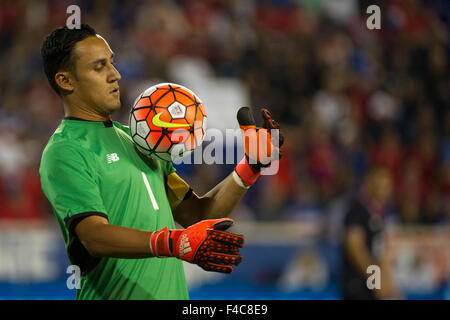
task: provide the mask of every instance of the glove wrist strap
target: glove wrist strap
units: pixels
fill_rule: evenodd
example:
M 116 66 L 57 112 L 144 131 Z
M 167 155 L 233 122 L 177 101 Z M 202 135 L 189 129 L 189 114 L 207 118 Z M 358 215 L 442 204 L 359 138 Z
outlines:
M 235 171 L 238 176 L 242 182 L 245 186 L 245 188 L 249 188 L 252 185 L 258 180 L 261 175 L 261 174 L 260 170 L 255 170 L 248 162 L 245 156 L 244 157 L 237 165 L 235 169 Z
M 168 257 L 172 256 L 169 243 L 171 231 L 166 227 L 158 231 L 153 232 L 150 238 L 150 250 L 153 256 L 158 257 Z
M 158 257 L 171 257 L 176 256 L 176 251 L 174 248 L 180 235 L 183 230 L 170 230 L 166 227 L 158 231 L 153 232 L 150 238 L 150 250 L 153 256 Z

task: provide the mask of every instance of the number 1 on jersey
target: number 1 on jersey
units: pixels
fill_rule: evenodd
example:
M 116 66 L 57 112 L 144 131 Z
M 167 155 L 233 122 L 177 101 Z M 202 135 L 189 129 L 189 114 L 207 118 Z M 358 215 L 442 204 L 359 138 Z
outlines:
M 153 206 L 154 210 L 159 210 L 159 207 L 154 196 L 147 178 L 144 172 L 141 172 L 142 174 L 143 179 L 149 195 L 151 201 Z

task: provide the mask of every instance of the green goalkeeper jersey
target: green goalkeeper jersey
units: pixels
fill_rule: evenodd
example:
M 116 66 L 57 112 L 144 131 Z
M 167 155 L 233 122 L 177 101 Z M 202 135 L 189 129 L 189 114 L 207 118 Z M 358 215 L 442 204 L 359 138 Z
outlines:
M 117 122 L 108 121 L 104 122 L 84 121 L 80 119 L 64 119 L 51 137 L 42 155 L 40 170 L 42 189 L 50 202 L 59 224 L 71 263 L 79 267 L 81 271 L 80 287 L 76 293 L 77 299 L 188 299 L 187 285 L 181 260 L 174 258 L 150 258 L 138 259 L 96 258 L 90 255 L 81 243 L 74 231 L 76 224 L 84 218 L 91 215 L 97 215 L 107 218 L 110 224 L 148 231 L 160 230 L 165 227 L 171 229 L 175 228 L 172 212 L 174 204 L 170 199 L 180 200 L 188 192 L 181 192 L 179 187 L 175 197 L 167 178 L 176 174 L 171 162 L 159 161 L 150 161 L 136 151 L 129 133 L 129 128 Z

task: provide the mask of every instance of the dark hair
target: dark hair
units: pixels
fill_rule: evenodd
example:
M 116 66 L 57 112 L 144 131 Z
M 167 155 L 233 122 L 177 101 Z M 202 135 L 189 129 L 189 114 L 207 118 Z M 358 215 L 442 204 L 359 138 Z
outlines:
M 93 28 L 86 24 L 81 24 L 80 29 L 69 29 L 67 26 L 61 27 L 53 31 L 44 41 L 41 48 L 41 54 L 43 61 L 44 71 L 52 88 L 60 95 L 60 89 L 55 80 L 55 74 L 62 68 L 72 68 L 72 52 L 76 43 L 92 36 L 96 36 L 96 32 Z

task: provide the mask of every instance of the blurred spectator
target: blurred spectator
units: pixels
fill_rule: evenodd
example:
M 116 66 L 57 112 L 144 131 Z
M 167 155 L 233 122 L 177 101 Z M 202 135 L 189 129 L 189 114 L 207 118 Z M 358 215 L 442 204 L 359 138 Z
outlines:
M 392 126 L 387 126 L 382 129 L 380 140 L 370 148 L 368 153 L 369 161 L 369 166 L 382 166 L 388 169 L 390 174 L 393 179 L 394 186 L 397 188 L 400 182 L 400 169 L 402 166 L 403 151 L 398 134 Z
M 390 268 L 384 262 L 382 248 L 384 221 L 392 191 L 392 180 L 388 170 L 381 167 L 373 167 L 366 175 L 361 188 L 357 193 L 352 201 L 347 213 L 344 218 L 343 249 L 343 262 L 341 278 L 342 299 L 362 299 L 366 300 L 394 298 L 401 298 L 392 280 Z M 371 264 L 379 267 L 381 271 L 381 283 L 380 288 L 368 289 L 367 280 L 369 276 L 367 269 Z
M 316 185 L 320 197 L 327 202 L 334 193 L 337 183 L 337 162 L 338 160 L 336 151 L 331 139 L 331 136 L 328 131 L 329 129 L 313 118 L 310 118 L 311 123 L 308 129 L 309 138 L 306 144 L 307 170 L 310 176 Z

